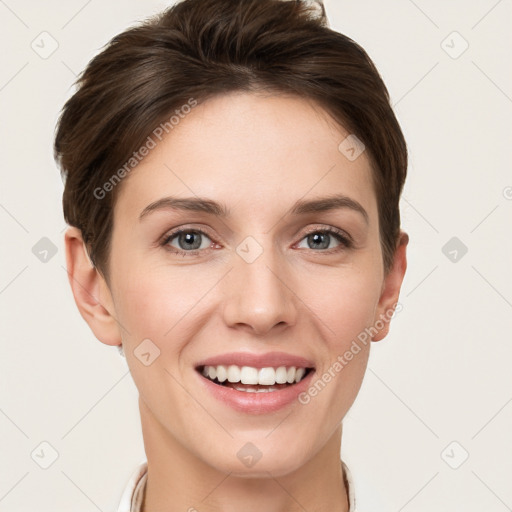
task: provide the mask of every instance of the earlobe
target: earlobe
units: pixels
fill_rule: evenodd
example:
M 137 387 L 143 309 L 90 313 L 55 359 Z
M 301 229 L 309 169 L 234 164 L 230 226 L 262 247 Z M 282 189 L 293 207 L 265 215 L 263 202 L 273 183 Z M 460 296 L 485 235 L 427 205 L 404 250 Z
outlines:
M 108 345 L 118 345 L 122 343 L 119 326 L 115 317 L 115 310 L 110 291 L 103 277 L 93 265 L 87 252 L 80 230 L 73 226 L 68 228 L 65 234 L 65 247 L 68 278 L 74 298 L 80 313 L 91 329 L 98 340 Z
M 384 280 L 381 294 L 377 308 L 374 323 L 375 326 L 384 326 L 372 337 L 372 341 L 381 341 L 389 332 L 391 317 L 399 298 L 400 290 L 407 267 L 406 250 L 409 240 L 408 233 L 401 231 L 395 252 L 393 265 Z

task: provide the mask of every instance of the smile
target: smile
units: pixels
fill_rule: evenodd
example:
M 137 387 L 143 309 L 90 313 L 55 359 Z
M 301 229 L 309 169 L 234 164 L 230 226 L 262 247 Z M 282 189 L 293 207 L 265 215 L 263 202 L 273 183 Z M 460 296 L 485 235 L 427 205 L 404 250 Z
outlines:
M 258 368 L 249 366 L 225 365 L 209 366 L 211 365 L 204 365 L 197 370 L 205 377 L 216 384 L 244 392 L 271 392 L 286 388 L 294 384 L 298 383 L 308 375 L 312 368 L 289 366 L 270 367 Z
M 262 353 L 257 353 L 245 351 L 238 351 L 229 353 L 218 354 L 196 362 L 194 367 L 198 380 L 198 385 L 207 397 L 211 397 L 221 407 L 226 407 L 239 413 L 258 414 L 270 414 L 298 403 L 297 397 L 309 387 L 316 372 L 315 362 L 311 359 L 295 354 L 277 351 Z

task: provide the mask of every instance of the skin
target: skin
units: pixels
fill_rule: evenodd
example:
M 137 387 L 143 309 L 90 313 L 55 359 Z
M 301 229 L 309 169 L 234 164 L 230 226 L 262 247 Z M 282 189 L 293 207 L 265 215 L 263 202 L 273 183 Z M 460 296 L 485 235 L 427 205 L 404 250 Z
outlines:
M 406 267 L 407 233 L 401 232 L 392 269 L 384 275 L 376 196 L 372 184 L 370 163 L 365 152 L 351 162 L 337 148 L 348 132 L 337 124 L 317 105 L 298 97 L 233 92 L 196 106 L 124 180 L 114 211 L 109 285 L 85 256 L 80 231 L 71 226 L 65 234 L 69 278 L 77 306 L 97 338 L 107 345 L 122 345 L 137 389 L 149 475 L 143 511 L 225 511 L 347 511 L 348 503 L 340 462 L 342 420 L 358 394 L 366 368 L 371 343 L 361 346 L 361 350 L 306 406 L 297 402 L 272 414 L 239 413 L 202 391 L 194 365 L 206 357 L 239 350 L 254 353 L 282 351 L 312 359 L 320 377 L 366 328 L 371 326 L 397 303 Z M 139 221 L 139 215 L 149 203 L 170 195 L 181 197 L 201 196 L 227 205 L 232 215 L 224 219 L 208 213 L 170 209 L 154 211 Z M 369 220 L 351 208 L 295 215 L 289 213 L 296 200 L 322 197 L 342 193 L 363 205 Z M 200 249 L 193 254 L 177 236 L 164 247 L 157 242 L 177 226 L 203 230 Z M 308 240 L 308 230 L 315 232 L 331 227 L 347 232 L 355 242 L 349 247 L 327 233 L 324 244 Z M 235 251 L 248 235 L 257 241 L 264 252 L 250 264 Z M 161 353 L 149 366 L 143 365 L 133 351 L 148 337 Z M 242 464 L 236 454 L 248 441 L 257 446 L 263 457 L 251 468 Z M 378 342 L 388 334 L 389 322 L 371 339 Z

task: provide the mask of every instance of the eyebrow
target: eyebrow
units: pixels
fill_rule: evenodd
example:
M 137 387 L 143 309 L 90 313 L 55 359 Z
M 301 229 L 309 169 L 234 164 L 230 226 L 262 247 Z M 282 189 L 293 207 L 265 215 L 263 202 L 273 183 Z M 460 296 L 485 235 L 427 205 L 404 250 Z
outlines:
M 146 206 L 139 216 L 139 221 L 152 212 L 159 210 L 171 209 L 189 211 L 201 212 L 217 216 L 222 218 L 226 218 L 230 216 L 230 210 L 225 205 L 209 199 L 198 197 L 189 197 L 181 198 L 169 196 L 157 200 Z M 292 208 L 290 213 L 294 215 L 301 215 L 309 213 L 324 212 L 339 209 L 350 209 L 359 213 L 364 219 L 367 225 L 369 222 L 369 218 L 368 214 L 361 204 L 355 200 L 342 194 L 318 198 L 310 200 L 298 200 Z

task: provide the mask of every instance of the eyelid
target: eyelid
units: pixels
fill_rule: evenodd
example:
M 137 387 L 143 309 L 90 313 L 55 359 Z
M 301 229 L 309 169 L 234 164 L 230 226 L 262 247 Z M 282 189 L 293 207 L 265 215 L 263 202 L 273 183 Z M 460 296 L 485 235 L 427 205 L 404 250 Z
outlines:
M 208 228 L 203 225 L 200 227 L 196 227 L 192 224 L 184 224 L 171 229 L 165 232 L 165 233 L 159 240 L 159 244 L 164 244 L 171 238 L 177 235 L 181 232 L 191 231 L 195 231 L 207 236 L 213 241 L 217 241 L 215 236 L 210 233 Z
M 305 232 L 303 237 L 313 233 L 325 231 L 326 232 L 336 234 L 342 238 L 348 243 L 354 245 L 355 241 L 349 233 L 344 230 L 335 227 L 330 225 L 325 225 L 319 224 L 315 226 Z
M 294 246 L 301 242 L 306 237 L 311 234 L 319 232 L 324 232 L 330 235 L 339 237 L 338 242 L 347 249 L 355 247 L 355 241 L 348 232 L 330 225 L 325 225 L 319 224 L 309 228 L 303 234 L 299 240 L 295 242 Z M 182 232 L 196 232 L 202 235 L 206 235 L 212 242 L 212 244 L 222 244 L 222 242 L 217 241 L 217 237 L 213 236 L 209 233 L 209 229 L 202 225 L 201 227 L 195 227 L 191 224 L 185 224 L 174 228 L 164 234 L 157 244 L 165 248 L 169 247 L 170 240 L 174 238 Z M 175 254 L 187 254 L 194 255 L 211 249 L 211 246 L 206 249 L 195 249 L 187 251 L 175 248 L 167 249 Z M 330 254 L 339 251 L 339 249 L 334 248 L 325 250 L 318 250 L 310 249 L 314 252 Z

